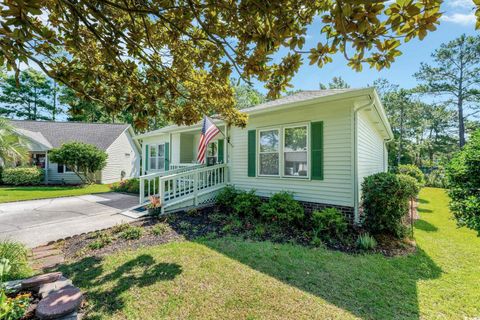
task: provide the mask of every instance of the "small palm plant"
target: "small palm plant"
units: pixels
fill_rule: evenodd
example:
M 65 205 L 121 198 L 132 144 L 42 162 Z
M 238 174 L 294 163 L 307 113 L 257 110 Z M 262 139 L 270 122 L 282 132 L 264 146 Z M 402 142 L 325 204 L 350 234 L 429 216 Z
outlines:
M 23 143 L 23 139 L 15 132 L 13 127 L 5 118 L 0 118 L 0 165 L 8 165 L 15 164 L 19 162 L 25 162 L 28 158 L 28 152 Z

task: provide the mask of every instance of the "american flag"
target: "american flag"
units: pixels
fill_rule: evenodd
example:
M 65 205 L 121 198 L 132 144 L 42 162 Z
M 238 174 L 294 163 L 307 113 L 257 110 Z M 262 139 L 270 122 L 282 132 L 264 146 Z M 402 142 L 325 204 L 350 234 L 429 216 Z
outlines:
M 205 116 L 203 120 L 203 122 L 200 141 L 199 143 L 197 157 L 197 162 L 201 164 L 205 163 L 205 159 L 207 147 L 209 143 L 220 131 L 209 117 Z

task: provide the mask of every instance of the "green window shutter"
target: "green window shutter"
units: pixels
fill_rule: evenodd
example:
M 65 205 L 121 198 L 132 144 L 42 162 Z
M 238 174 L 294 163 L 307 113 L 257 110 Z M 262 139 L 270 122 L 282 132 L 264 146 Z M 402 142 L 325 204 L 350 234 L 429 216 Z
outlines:
M 323 159 L 323 121 L 319 122 L 315 122 L 311 123 L 311 180 L 324 180 L 323 164 L 324 166 Z
M 170 161 L 169 148 L 169 144 L 168 142 L 164 144 L 165 159 L 164 163 L 165 169 L 165 171 L 168 171 L 169 169 Z
M 218 153 L 217 162 L 220 163 L 224 163 L 224 139 L 219 139 L 218 142 Z
M 144 169 L 146 175 L 148 168 L 149 149 L 149 146 L 148 143 L 145 147 L 146 152 L 145 154 L 144 165 Z
M 255 177 L 256 175 L 256 130 L 249 130 L 248 133 L 248 177 Z

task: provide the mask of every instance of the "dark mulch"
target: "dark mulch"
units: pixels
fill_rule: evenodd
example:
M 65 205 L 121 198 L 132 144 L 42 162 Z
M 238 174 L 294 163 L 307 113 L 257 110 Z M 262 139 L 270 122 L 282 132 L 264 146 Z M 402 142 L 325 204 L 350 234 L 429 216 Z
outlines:
M 124 250 L 156 245 L 177 241 L 194 240 L 202 237 L 215 238 L 226 236 L 236 236 L 259 241 L 270 241 L 280 243 L 289 242 L 311 247 L 311 240 L 308 232 L 291 230 L 279 232 L 273 228 L 267 228 L 263 233 L 257 234 L 254 223 L 243 222 L 242 226 L 232 227 L 228 217 L 218 213 L 213 207 L 196 210 L 170 214 L 160 218 L 147 218 L 130 224 L 135 226 L 142 227 L 143 233 L 139 239 L 133 240 L 126 240 L 113 233 L 112 229 L 108 229 L 101 232 L 110 234 L 113 239 L 111 243 L 99 249 L 91 249 L 88 245 L 98 239 L 98 232 L 79 235 L 63 241 L 62 248 L 65 258 L 75 260 L 86 255 L 93 256 L 101 256 Z M 379 253 L 386 256 L 396 256 L 409 254 L 416 251 L 415 242 L 408 240 L 398 240 L 387 237 L 382 237 L 378 239 L 378 247 L 369 253 Z M 325 244 L 330 249 L 353 254 L 365 253 L 355 248 L 354 241 L 357 230 L 352 230 L 352 238 L 345 241 Z M 157 224 L 168 224 L 168 231 L 160 235 L 154 235 L 153 230 Z

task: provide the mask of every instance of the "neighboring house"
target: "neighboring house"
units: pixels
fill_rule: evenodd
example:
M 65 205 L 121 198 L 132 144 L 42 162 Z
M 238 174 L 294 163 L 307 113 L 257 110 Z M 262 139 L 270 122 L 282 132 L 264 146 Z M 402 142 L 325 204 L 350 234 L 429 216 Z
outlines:
M 97 183 L 113 183 L 125 178 L 138 177 L 140 165 L 140 145 L 132 138 L 134 133 L 130 125 L 126 124 L 115 124 L 68 122 L 10 120 L 16 132 L 25 138 L 27 148 L 30 152 L 32 163 L 41 168 L 45 169 L 45 182 L 52 184 L 81 184 L 81 179 L 65 165 L 49 162 L 48 157 L 48 150 L 60 147 L 64 143 L 76 141 L 94 145 L 108 154 L 107 165 L 98 175 Z
M 366 176 L 387 170 L 388 160 L 386 143 L 392 139 L 393 135 L 381 102 L 374 88 L 306 91 L 242 110 L 250 116 L 246 128 L 229 127 L 221 120 L 215 122 L 222 131 L 208 147 L 207 162 L 211 167 L 199 167 L 195 162 L 200 133 L 200 124 L 187 127 L 171 126 L 136 136 L 142 143 L 142 157 L 144 157 L 141 180 L 141 187 L 147 195 L 153 194 L 161 197 L 166 208 L 201 204 L 200 194 L 208 198 L 208 190 L 218 190 L 228 183 L 245 190 L 255 189 L 258 195 L 267 197 L 276 192 L 289 191 L 309 209 L 321 209 L 327 206 L 337 207 L 353 220 L 358 221 L 361 195 L 361 183 Z M 148 200 L 141 195 L 142 202 Z

